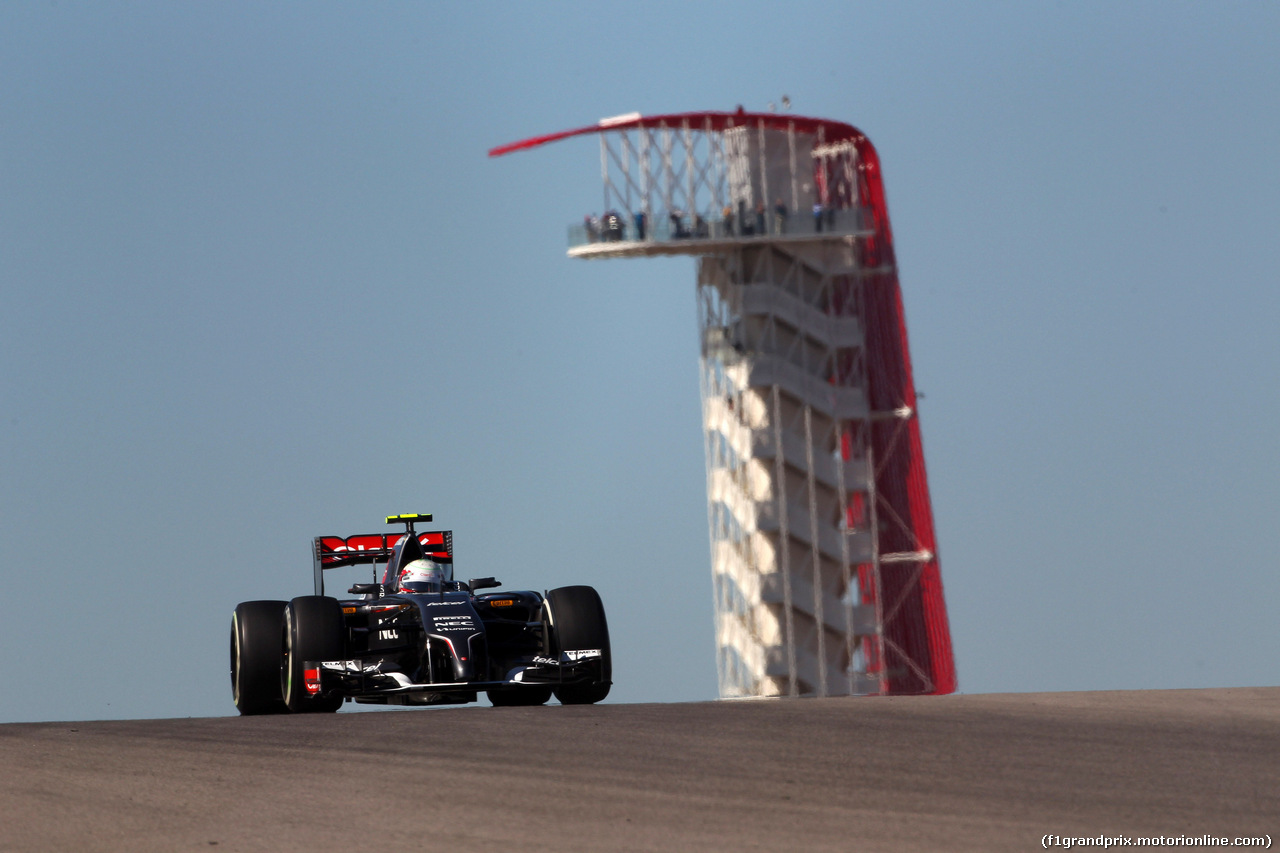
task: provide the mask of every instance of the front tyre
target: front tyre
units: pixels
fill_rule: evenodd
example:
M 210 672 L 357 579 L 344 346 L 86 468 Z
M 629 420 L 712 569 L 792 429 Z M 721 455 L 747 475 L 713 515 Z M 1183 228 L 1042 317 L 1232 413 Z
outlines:
M 548 639 L 548 653 L 558 655 L 564 651 L 585 650 L 600 650 L 599 667 L 595 680 L 555 687 L 555 697 L 564 705 L 597 703 L 607 697 L 611 686 L 611 654 L 607 623 L 602 602 L 597 592 L 590 586 L 569 586 L 548 591 L 544 604 L 545 633 Z
M 282 649 L 278 672 L 278 678 L 283 699 L 289 710 L 296 713 L 333 713 L 344 703 L 342 695 L 311 695 L 306 691 L 304 667 L 307 661 L 329 661 L 345 659 L 345 625 L 340 605 L 335 599 L 323 596 L 304 596 L 293 599 L 284 609 Z
M 241 715 L 252 715 L 284 713 L 288 710 L 283 700 L 280 679 L 280 655 L 279 638 L 287 602 L 262 600 L 241 603 L 234 610 L 230 636 L 230 670 L 234 704 Z

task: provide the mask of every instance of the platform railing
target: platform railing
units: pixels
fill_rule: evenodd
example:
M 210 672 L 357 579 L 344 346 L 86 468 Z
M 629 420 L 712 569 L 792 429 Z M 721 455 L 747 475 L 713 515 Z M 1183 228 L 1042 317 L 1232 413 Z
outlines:
M 715 240 L 761 237 L 779 238 L 821 236 L 850 236 L 870 232 L 870 212 L 864 208 L 781 213 L 771 210 L 759 215 L 748 211 L 745 220 L 736 216 L 728 219 L 703 217 L 699 215 L 665 215 L 643 222 L 643 235 L 637 215 L 610 213 L 594 221 L 568 226 L 568 248 L 601 242 L 653 242 Z

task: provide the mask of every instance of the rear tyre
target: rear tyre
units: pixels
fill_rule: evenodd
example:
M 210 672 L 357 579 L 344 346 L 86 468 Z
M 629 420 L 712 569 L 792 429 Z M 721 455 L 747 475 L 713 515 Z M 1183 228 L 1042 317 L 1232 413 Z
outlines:
M 486 693 L 493 707 L 532 706 L 543 705 L 549 701 L 552 695 L 552 688 L 524 688 L 491 690 Z
M 554 689 L 555 697 L 564 705 L 597 703 L 607 697 L 611 686 L 611 655 L 607 623 L 602 602 L 597 592 L 590 586 L 572 586 L 555 589 L 548 592 L 544 605 L 545 634 L 548 639 L 548 652 L 558 656 L 561 652 L 577 650 L 599 650 L 601 654 L 597 676 L 594 681 L 560 686 Z
M 279 640 L 286 602 L 262 600 L 240 603 L 234 610 L 230 638 L 230 671 L 234 703 L 241 716 L 284 713 L 288 710 L 283 700 L 280 679 L 280 653 Z
M 308 694 L 305 686 L 304 669 L 306 661 L 325 661 L 345 659 L 345 626 L 340 605 L 335 599 L 322 596 L 304 596 L 293 599 L 285 608 L 282 630 L 282 650 L 277 677 L 284 702 L 290 711 L 297 713 L 333 713 L 343 704 L 343 695 L 337 694 L 328 696 Z

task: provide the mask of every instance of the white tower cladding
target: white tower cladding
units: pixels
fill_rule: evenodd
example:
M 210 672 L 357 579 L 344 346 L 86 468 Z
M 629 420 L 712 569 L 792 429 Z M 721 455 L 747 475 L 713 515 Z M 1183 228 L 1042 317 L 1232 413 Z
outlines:
M 741 111 L 644 117 L 634 114 L 492 150 L 491 157 L 571 136 L 599 134 L 605 214 L 570 228 L 570 256 L 588 258 L 689 254 L 698 258 L 696 291 L 701 342 L 702 395 L 719 683 L 724 697 L 924 693 L 946 693 L 955 690 L 954 664 L 942 591 L 892 243 L 876 151 L 858 130 L 840 122 Z
M 861 350 L 865 337 L 854 305 L 841 306 L 839 289 L 857 269 L 849 247 L 828 240 L 747 245 L 700 259 L 697 301 L 703 341 L 701 365 L 708 491 L 721 691 L 724 696 L 873 693 L 882 689 L 863 646 L 878 637 L 875 608 L 858 597 L 854 568 L 875 560 L 869 531 L 850 528 L 841 508 L 850 505 L 849 495 L 873 492 L 865 446 L 850 447 L 865 431 L 848 428 L 870 418 L 864 377 L 852 371 L 835 382 L 841 352 Z

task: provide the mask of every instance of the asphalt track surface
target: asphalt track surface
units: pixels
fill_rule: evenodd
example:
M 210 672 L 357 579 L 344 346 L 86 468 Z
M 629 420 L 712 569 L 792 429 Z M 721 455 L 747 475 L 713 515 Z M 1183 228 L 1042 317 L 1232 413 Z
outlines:
M 605 850 L 932 851 L 1041 849 L 1043 836 L 1266 836 L 1280 842 L 1280 687 L 1211 690 L 986 695 L 524 708 L 469 707 L 313 716 L 10 724 L 0 726 L 0 850 Z

